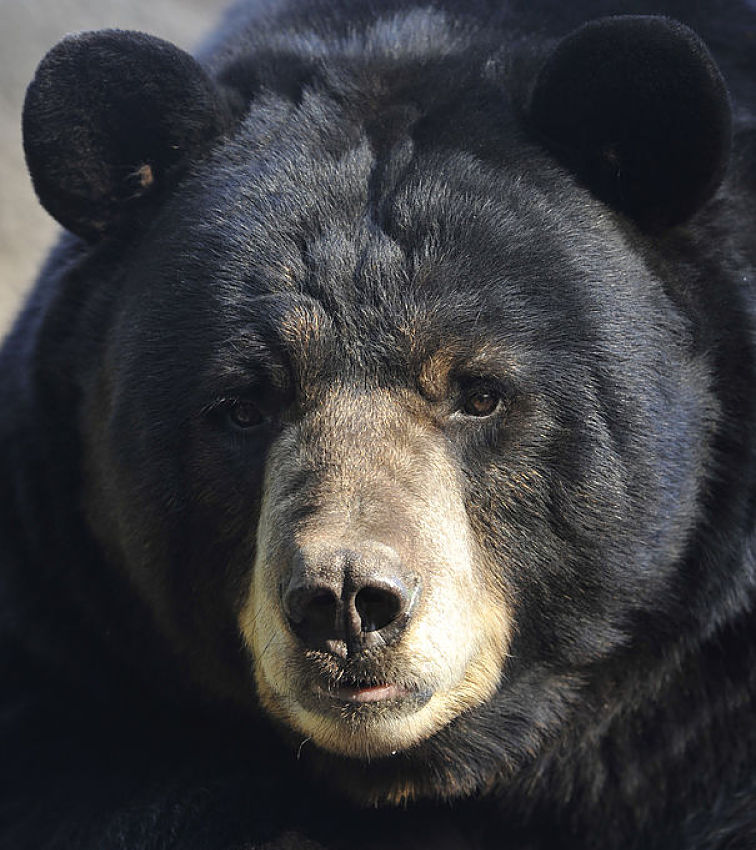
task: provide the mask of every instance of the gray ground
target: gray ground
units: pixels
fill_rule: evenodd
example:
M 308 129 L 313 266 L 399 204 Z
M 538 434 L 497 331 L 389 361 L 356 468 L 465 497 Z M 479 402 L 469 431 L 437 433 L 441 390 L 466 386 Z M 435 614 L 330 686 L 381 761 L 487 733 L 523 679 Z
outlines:
M 0 336 L 6 330 L 47 249 L 54 239 L 57 226 L 42 209 L 36 200 L 25 168 L 21 144 L 20 117 L 25 89 L 44 53 L 67 33 L 109 27 L 140 29 L 170 40 L 190 51 L 218 17 L 227 0 L 0 0 Z

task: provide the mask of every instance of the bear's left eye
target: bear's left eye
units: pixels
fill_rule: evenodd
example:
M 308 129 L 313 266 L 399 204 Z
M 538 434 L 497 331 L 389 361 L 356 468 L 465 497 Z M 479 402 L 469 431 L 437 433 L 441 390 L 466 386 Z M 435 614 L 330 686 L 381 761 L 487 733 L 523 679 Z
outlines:
M 264 420 L 264 416 L 258 407 L 250 401 L 243 400 L 239 400 L 232 403 L 227 409 L 227 416 L 228 420 L 235 428 L 242 429 L 247 429 L 255 427 L 261 424 Z
M 499 410 L 502 403 L 502 394 L 493 387 L 485 386 L 476 386 L 469 389 L 463 394 L 459 409 L 461 413 L 467 416 L 482 418 L 490 416 Z

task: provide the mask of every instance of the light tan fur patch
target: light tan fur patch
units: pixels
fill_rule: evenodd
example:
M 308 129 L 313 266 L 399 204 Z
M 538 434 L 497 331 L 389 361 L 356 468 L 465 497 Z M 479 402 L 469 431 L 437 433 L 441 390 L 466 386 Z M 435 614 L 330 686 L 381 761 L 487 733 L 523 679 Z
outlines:
M 150 164 L 145 163 L 136 170 L 135 175 L 138 178 L 140 187 L 145 190 L 151 187 L 154 182 L 154 174 Z
M 283 434 L 270 452 L 257 539 L 257 555 L 251 587 L 239 619 L 240 630 L 254 657 L 258 692 L 265 709 L 327 751 L 367 759 L 409 748 L 434 734 L 458 716 L 491 698 L 499 684 L 511 633 L 511 613 L 506 597 L 479 550 L 466 513 L 461 475 L 447 449 L 443 435 L 417 421 L 397 396 L 381 389 L 355 395 L 336 389 L 308 422 Z M 422 579 L 422 598 L 399 642 L 384 650 L 382 664 L 399 685 L 433 692 L 429 700 L 415 711 L 344 713 L 317 710 L 307 696 L 312 685 L 302 674 L 305 650 L 289 629 L 280 604 L 279 587 L 292 549 L 315 545 L 354 546 L 365 540 L 392 546 Z M 307 471 L 312 484 L 294 492 L 288 482 Z M 303 504 L 310 508 L 306 520 L 292 521 Z

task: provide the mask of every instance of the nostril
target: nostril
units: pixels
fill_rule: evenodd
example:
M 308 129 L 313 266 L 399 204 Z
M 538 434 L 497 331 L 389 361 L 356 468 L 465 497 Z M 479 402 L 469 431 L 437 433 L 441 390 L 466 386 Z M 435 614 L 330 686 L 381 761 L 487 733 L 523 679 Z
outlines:
M 366 586 L 359 590 L 355 597 L 354 604 L 361 623 L 361 631 L 366 632 L 378 631 L 396 620 L 405 607 L 405 595 L 399 588 L 387 587 Z
M 305 608 L 304 615 L 304 620 L 309 629 L 315 632 L 326 631 L 333 628 L 336 623 L 339 602 L 328 590 L 322 590 L 314 593 Z
M 313 635 L 333 631 L 337 623 L 338 616 L 339 600 L 331 590 L 322 587 L 308 588 L 299 587 L 289 590 L 286 594 L 284 600 L 284 607 L 290 622 L 296 631 Z

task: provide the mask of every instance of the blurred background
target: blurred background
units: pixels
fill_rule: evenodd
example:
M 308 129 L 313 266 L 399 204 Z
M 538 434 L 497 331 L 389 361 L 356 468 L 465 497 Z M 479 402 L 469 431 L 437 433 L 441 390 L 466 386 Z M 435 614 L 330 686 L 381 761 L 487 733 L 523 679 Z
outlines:
M 25 168 L 21 138 L 21 112 L 25 90 L 41 57 L 66 34 L 84 30 L 114 27 L 143 30 L 167 39 L 190 51 L 214 25 L 229 0 L 0 0 L 0 337 L 7 330 L 21 299 L 33 280 L 48 248 L 56 238 L 57 226 L 38 204 Z

